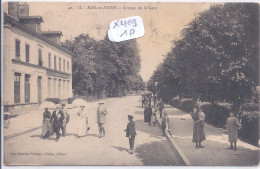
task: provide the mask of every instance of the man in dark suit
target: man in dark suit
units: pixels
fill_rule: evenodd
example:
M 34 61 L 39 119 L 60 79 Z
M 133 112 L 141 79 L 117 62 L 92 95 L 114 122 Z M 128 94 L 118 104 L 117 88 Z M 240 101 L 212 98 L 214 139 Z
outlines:
M 54 111 L 53 112 L 50 120 L 53 125 L 53 130 L 56 135 L 56 141 L 57 143 L 60 137 L 60 130 L 62 126 L 64 118 L 64 115 L 62 111 L 60 111 L 60 107 L 58 104 L 56 107 L 56 110 Z
M 135 122 L 133 121 L 133 117 L 132 115 L 128 115 L 129 124 L 128 122 L 127 127 L 127 129 L 123 131 L 126 131 L 126 137 L 129 137 L 130 150 L 130 154 L 133 154 L 134 145 L 135 135 L 136 137 Z

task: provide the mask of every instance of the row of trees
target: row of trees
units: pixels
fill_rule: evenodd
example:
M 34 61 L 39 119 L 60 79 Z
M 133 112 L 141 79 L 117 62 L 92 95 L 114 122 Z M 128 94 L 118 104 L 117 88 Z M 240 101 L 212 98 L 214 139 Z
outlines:
M 138 46 L 135 40 L 131 40 L 118 43 L 110 41 L 107 36 L 103 40 L 97 41 L 86 34 L 81 34 L 70 41 L 68 40 L 61 44 L 73 53 L 72 64 L 72 75 L 73 79 L 72 83 L 74 92 L 79 95 L 84 96 L 93 96 L 99 98 L 107 96 L 118 96 L 123 95 L 125 90 L 135 90 L 135 91 L 144 89 L 144 82 L 139 74 L 140 68 L 140 59 Z
M 199 98 L 205 101 L 209 101 L 213 103 L 216 101 L 226 101 L 232 103 L 235 107 L 239 108 L 242 102 L 256 97 L 256 87 L 259 82 L 259 5 L 255 3 L 226 3 L 228 4 L 212 6 L 209 10 L 203 12 L 196 16 L 194 20 L 190 23 L 182 31 L 180 39 L 173 42 L 173 47 L 164 60 L 157 68 L 148 83 L 148 89 L 153 90 L 155 81 L 158 81 L 161 95 L 166 100 L 176 96 L 183 97 L 183 96 L 192 98 L 195 100 Z

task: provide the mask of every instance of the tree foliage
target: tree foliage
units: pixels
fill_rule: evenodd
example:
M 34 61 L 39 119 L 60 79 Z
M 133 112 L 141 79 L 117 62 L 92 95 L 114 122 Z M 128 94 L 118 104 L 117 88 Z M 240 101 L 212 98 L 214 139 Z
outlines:
M 253 97 L 259 81 L 259 64 L 259 5 L 254 3 L 226 3 L 228 4 L 212 6 L 210 9 L 199 14 L 195 18 L 186 28 L 182 30 L 182 38 L 173 42 L 172 49 L 165 58 L 163 62 L 154 73 L 149 82 L 150 89 L 155 81 L 159 82 L 162 93 L 166 90 L 171 91 L 172 97 L 179 95 L 180 96 L 192 97 L 194 99 L 200 98 L 204 100 L 214 102 L 218 100 L 226 100 L 239 106 L 244 101 Z
M 125 89 L 132 90 L 138 90 L 142 88 L 143 81 L 139 74 L 140 68 L 140 59 L 138 47 L 136 41 L 132 40 L 118 43 L 110 41 L 107 36 L 102 41 L 97 41 L 90 37 L 86 34 L 82 34 L 74 38 L 75 39 L 71 41 L 65 41 L 62 45 L 73 53 L 72 64 L 73 90 L 79 95 L 83 95 L 99 97 L 103 97 L 107 95 L 111 95 L 115 96 L 123 94 Z

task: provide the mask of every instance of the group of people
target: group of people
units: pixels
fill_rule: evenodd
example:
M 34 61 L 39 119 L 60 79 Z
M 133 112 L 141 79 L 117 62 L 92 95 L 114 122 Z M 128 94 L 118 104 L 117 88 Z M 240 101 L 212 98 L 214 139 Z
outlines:
M 202 141 L 206 140 L 204 129 L 204 123 L 205 115 L 202 111 L 201 107 L 200 107 L 197 105 L 191 113 L 191 116 L 194 122 L 193 129 L 193 137 L 192 141 L 195 142 L 196 146 L 197 149 L 201 148 L 205 148 L 201 144 Z M 237 149 L 236 143 L 237 141 L 237 130 L 241 127 L 240 124 L 235 116 L 233 112 L 230 112 L 230 116 L 227 120 L 226 122 L 226 126 L 228 137 L 230 143 L 230 147 L 227 149 L 233 149 L 235 152 Z
M 158 100 L 158 95 L 157 94 L 153 94 L 150 92 L 148 93 L 144 93 L 140 96 L 142 96 L 142 107 L 144 107 L 144 105 L 149 104 L 153 107 L 155 107 Z M 152 106 L 152 102 L 153 100 L 153 104 Z
M 42 134 L 42 138 L 47 138 L 51 135 L 56 134 L 56 141 L 58 141 L 61 135 L 60 132 L 60 128 L 62 131 L 62 136 L 65 136 L 66 134 L 66 126 L 70 119 L 70 115 L 68 113 L 66 108 L 65 107 L 65 103 L 64 105 L 63 103 L 61 108 L 60 105 L 56 105 L 56 106 L 55 110 L 51 113 L 48 109 L 49 108 L 45 108 L 45 110 L 43 114 Z
M 168 129 L 169 129 L 169 118 L 166 111 L 165 112 L 164 105 L 161 97 L 160 99 L 159 97 L 158 101 L 155 102 L 154 109 L 152 107 L 149 101 L 146 101 L 144 104 L 144 122 L 148 122 L 148 123 L 150 127 L 152 123 L 154 127 L 155 127 L 157 120 L 157 112 L 159 113 L 160 117 L 162 120 L 162 126 L 163 135 L 165 135 L 165 130 Z
M 156 102 L 154 109 L 153 111 L 150 100 L 148 99 L 143 102 L 143 98 L 142 101 L 142 106 L 144 106 L 144 122 L 148 122 L 150 126 L 152 122 L 155 127 L 155 124 L 157 120 L 156 112 L 158 112 L 159 110 L 160 116 L 161 120 L 162 118 L 162 123 L 161 128 L 162 126 L 163 135 L 165 135 L 165 132 L 167 128 L 170 132 L 169 127 L 169 118 L 164 108 L 164 105 L 161 98 Z M 194 122 L 193 129 L 193 136 L 192 140 L 195 144 L 197 149 L 201 148 L 205 148 L 202 146 L 202 142 L 206 139 L 204 129 L 204 125 L 205 115 L 203 111 L 202 112 L 202 108 L 197 105 L 196 105 L 193 111 L 192 113 L 191 111 L 191 116 Z M 233 149 L 235 152 L 237 149 L 236 143 L 237 141 L 237 131 L 241 126 L 239 122 L 236 117 L 235 117 L 233 112 L 230 112 L 230 116 L 227 120 L 226 122 L 226 126 L 228 137 L 230 143 L 230 147 L 227 149 Z
M 42 138 L 44 139 L 48 138 L 55 133 L 56 135 L 56 139 L 57 143 L 61 135 L 60 130 L 62 131 L 62 136 L 66 137 L 66 127 L 70 120 L 70 114 L 69 114 L 65 104 L 61 105 L 57 104 L 55 110 L 51 113 L 48 108 L 45 108 L 45 110 L 43 113 L 42 134 Z M 90 128 L 88 124 L 88 119 L 87 112 L 85 108 L 85 105 L 80 105 L 80 109 L 77 113 L 78 118 L 77 131 L 77 137 L 79 138 L 87 135 Z M 98 105 L 96 117 L 96 121 L 98 125 L 99 132 L 99 136 L 100 138 L 105 136 L 105 126 L 107 111 L 107 110 L 103 105 L 105 104 L 101 101 Z

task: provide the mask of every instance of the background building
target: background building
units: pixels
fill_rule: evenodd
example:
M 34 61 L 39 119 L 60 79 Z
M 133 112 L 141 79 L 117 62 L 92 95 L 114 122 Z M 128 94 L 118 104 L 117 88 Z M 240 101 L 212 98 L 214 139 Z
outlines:
M 40 16 L 29 16 L 29 7 L 27 3 L 19 4 L 19 2 L 8 2 L 8 14 L 4 13 L 4 30 L 3 34 L 4 36 L 3 41 L 4 45 L 3 58 L 3 69 L 4 73 L 3 82 L 4 93 L 3 103 L 6 110 L 11 111 L 35 107 L 47 98 L 59 98 L 64 100 L 72 96 L 72 75 L 71 58 L 72 54 L 67 50 L 61 47 L 60 42 L 60 37 L 62 36 L 62 32 L 58 31 L 41 31 L 41 24 L 44 19 Z

